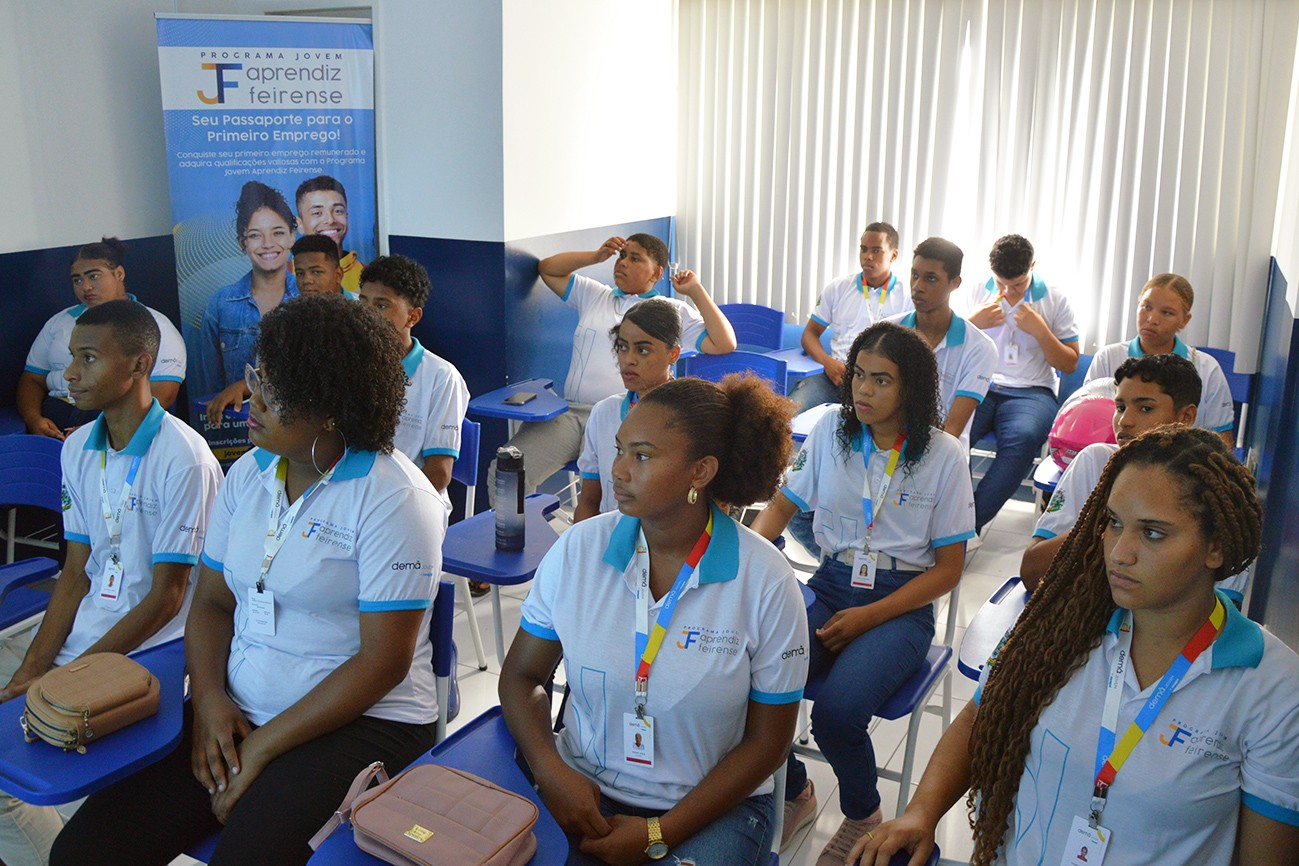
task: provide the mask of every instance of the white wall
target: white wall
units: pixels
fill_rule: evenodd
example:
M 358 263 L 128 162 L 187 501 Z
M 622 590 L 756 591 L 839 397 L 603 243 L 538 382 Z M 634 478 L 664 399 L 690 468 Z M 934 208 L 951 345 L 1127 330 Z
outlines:
M 676 209 L 676 57 L 673 0 L 503 0 L 504 229 L 506 239 L 519 239 L 674 214 Z
M 1288 82 L 1290 91 L 1276 207 L 1275 226 L 1272 241 L 1272 251 L 1282 272 L 1288 280 L 1288 296 L 1291 308 L 1299 313 L 1299 63 L 1296 63 Z M 1293 53 L 1295 33 L 1291 31 L 1287 36 Z M 1287 83 L 1283 75 L 1279 86 Z

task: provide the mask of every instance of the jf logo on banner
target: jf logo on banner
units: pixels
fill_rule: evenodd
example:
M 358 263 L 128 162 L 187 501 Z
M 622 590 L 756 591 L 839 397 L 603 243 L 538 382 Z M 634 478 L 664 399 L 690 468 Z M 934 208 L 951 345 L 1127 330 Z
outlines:
M 188 352 L 187 386 L 193 425 L 204 433 L 218 458 L 227 463 L 247 449 L 245 365 L 252 362 L 261 315 L 299 293 L 290 252 L 297 238 L 313 234 L 330 237 L 339 249 L 345 292 L 356 292 L 361 270 L 377 253 L 373 96 L 373 39 L 369 22 L 269 17 L 245 18 L 158 15 L 156 24 L 182 327 Z

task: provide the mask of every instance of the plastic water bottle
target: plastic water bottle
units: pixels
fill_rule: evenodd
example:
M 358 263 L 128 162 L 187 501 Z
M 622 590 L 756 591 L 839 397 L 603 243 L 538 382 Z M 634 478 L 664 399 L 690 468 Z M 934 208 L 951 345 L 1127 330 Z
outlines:
M 507 445 L 498 449 L 495 483 L 496 514 L 495 519 L 495 544 L 499 551 L 518 551 L 524 548 L 525 530 L 524 499 L 525 495 L 523 453 L 516 447 Z

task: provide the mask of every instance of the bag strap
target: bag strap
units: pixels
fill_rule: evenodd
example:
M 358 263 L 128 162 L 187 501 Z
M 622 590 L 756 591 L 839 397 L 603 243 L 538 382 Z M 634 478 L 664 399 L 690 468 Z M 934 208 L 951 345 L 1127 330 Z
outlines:
M 358 798 L 369 786 L 371 782 L 377 778 L 380 784 L 387 782 L 389 777 L 382 762 L 375 762 L 358 773 L 345 796 L 339 808 L 311 838 L 308 843 L 314 852 L 342 823 L 349 822 L 353 805 Z

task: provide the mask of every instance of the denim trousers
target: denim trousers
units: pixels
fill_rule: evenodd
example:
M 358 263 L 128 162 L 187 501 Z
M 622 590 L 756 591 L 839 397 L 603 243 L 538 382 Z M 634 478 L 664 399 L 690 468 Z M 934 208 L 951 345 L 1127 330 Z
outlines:
M 774 828 L 774 802 L 771 793 L 748 798 L 699 832 L 670 850 L 666 858 L 656 862 L 673 866 L 758 866 L 769 862 Z M 664 811 L 644 809 L 624 804 L 602 795 L 600 799 L 600 812 L 607 817 L 617 814 L 645 817 L 660 816 Z M 599 866 L 603 862 L 578 850 L 579 839 L 570 836 L 568 866 Z
M 990 432 L 996 435 L 996 456 L 974 492 L 976 512 L 976 532 L 992 520 L 1024 479 L 1047 438 L 1058 409 L 1057 399 L 1050 389 L 1043 387 L 1016 388 L 993 385 L 973 416 L 970 432 L 970 441 L 973 445 Z
M 838 386 L 834 385 L 824 373 L 804 377 L 798 381 L 793 390 L 788 396 L 797 404 L 799 413 L 816 406 L 830 402 L 838 402 L 840 398 L 840 390 Z
M 851 566 L 834 560 L 826 560 L 808 582 L 817 599 L 808 609 L 809 629 L 812 633 L 809 679 L 824 678 L 810 713 L 815 742 L 837 774 L 841 811 L 847 819 L 867 819 L 880 805 L 876 757 L 868 730 L 872 718 L 883 703 L 922 665 L 934 636 L 935 620 L 933 604 L 907 612 L 858 636 L 837 654 L 827 651 L 814 634 L 838 611 L 880 601 L 918 574 L 880 568 L 873 590 L 851 587 Z M 804 764 L 791 753 L 789 757 L 786 796 L 792 800 L 805 788 L 807 776 Z

